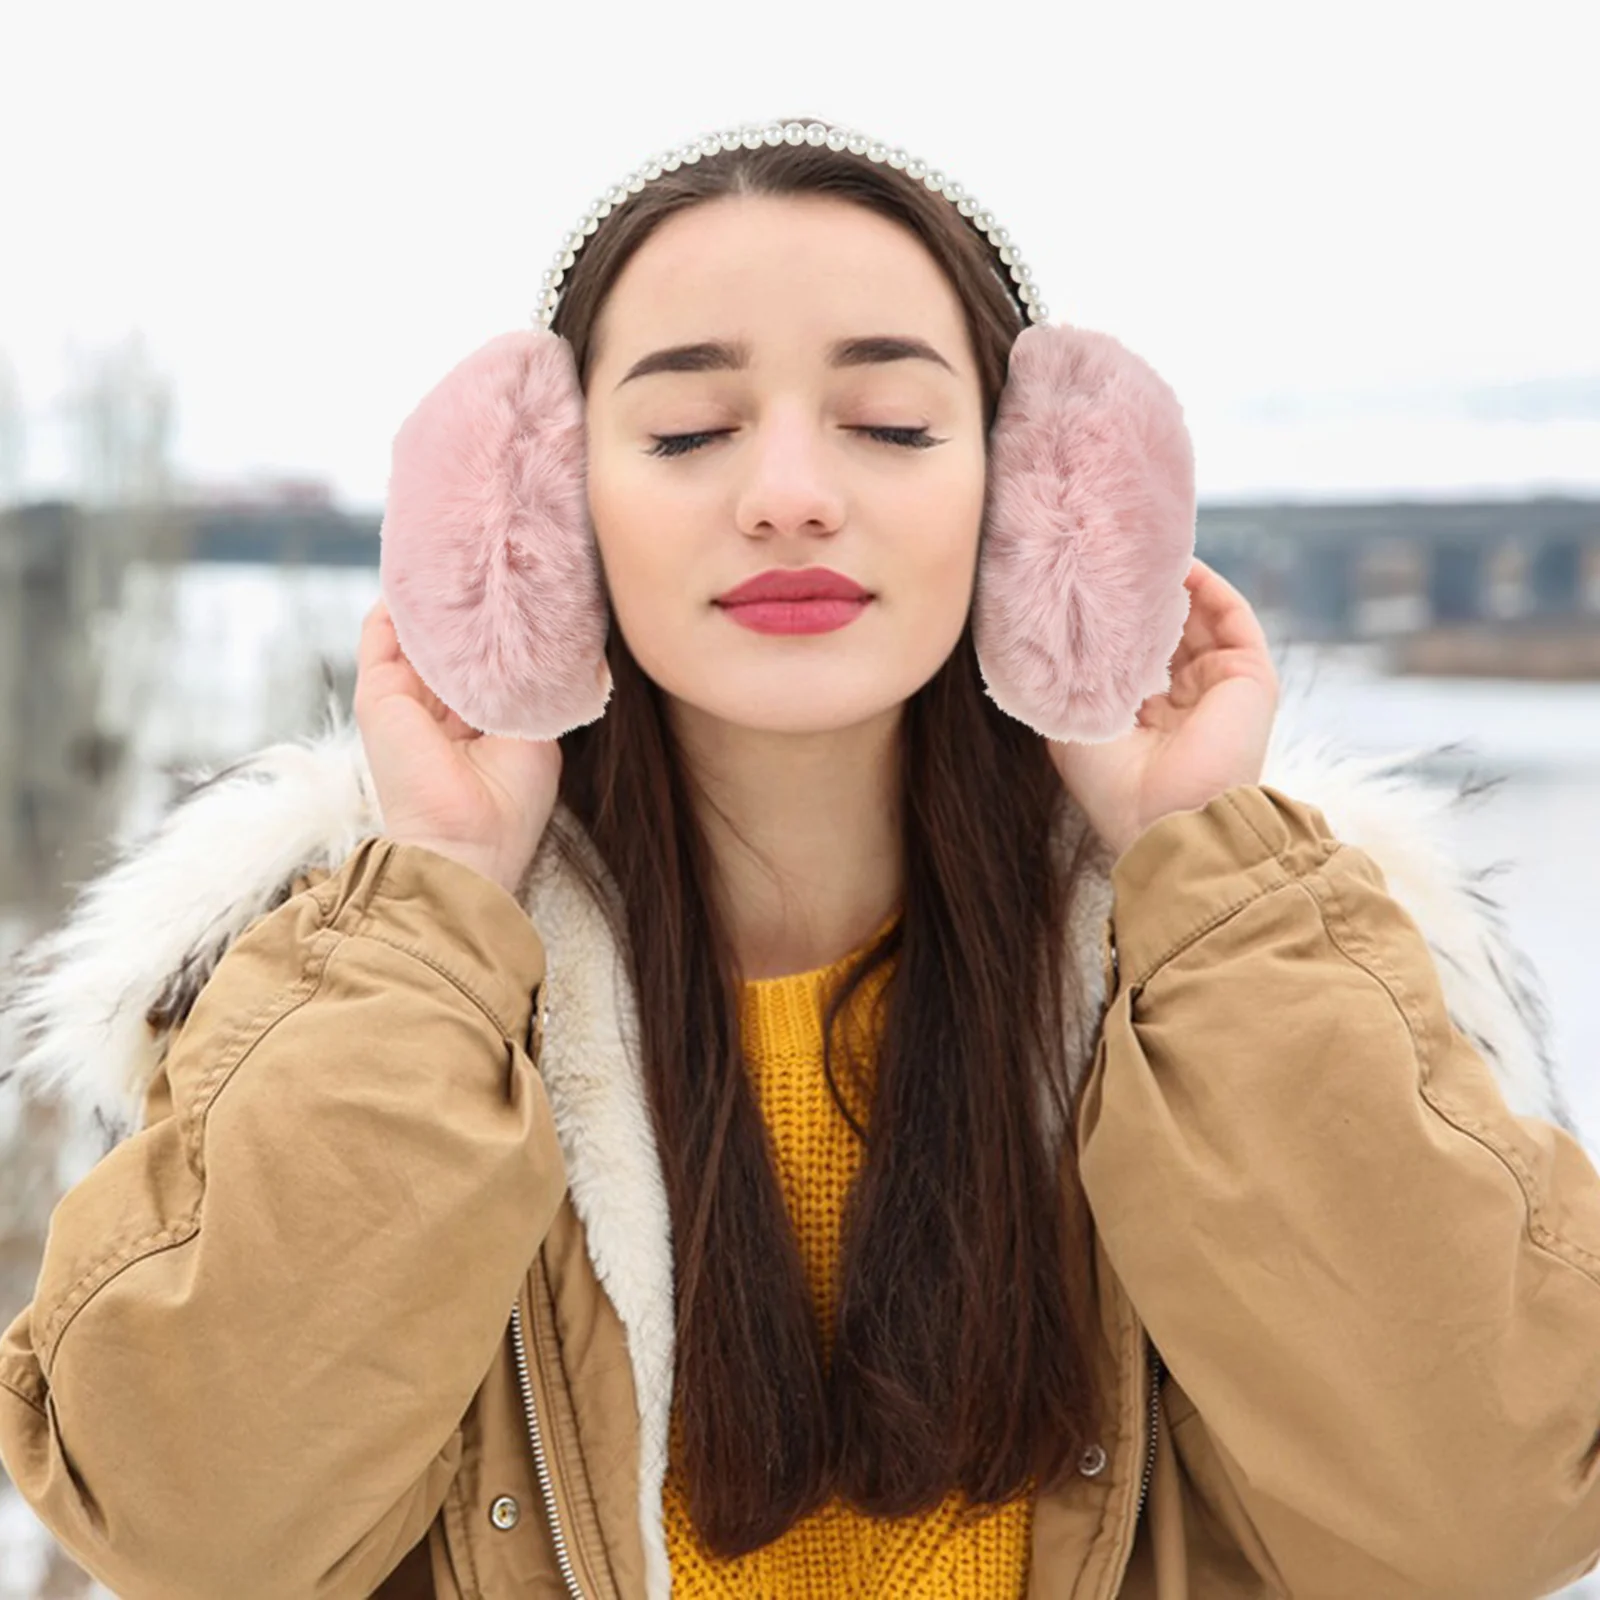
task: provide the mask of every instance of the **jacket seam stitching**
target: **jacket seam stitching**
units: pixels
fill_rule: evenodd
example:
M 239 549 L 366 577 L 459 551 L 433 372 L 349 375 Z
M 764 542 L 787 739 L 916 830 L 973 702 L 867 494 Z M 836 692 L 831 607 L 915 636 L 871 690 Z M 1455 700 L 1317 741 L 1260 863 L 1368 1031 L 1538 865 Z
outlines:
M 203 1184 L 205 1175 L 204 1128 L 209 1112 L 235 1072 L 276 1028 L 316 996 L 324 983 L 331 959 L 346 936 L 325 926 L 318 930 L 299 974 L 254 1011 L 247 1020 L 237 1025 L 237 1035 L 215 1064 L 198 1078 L 190 1103 L 183 1116 L 185 1152 L 188 1164 Z
M 1330 941 L 1346 959 L 1377 982 L 1390 998 L 1411 1039 L 1420 1069 L 1417 1082 L 1418 1095 L 1443 1122 L 1493 1155 L 1513 1177 L 1524 1204 L 1527 1236 L 1532 1244 L 1600 1286 L 1600 1258 L 1552 1230 L 1543 1222 L 1538 1182 L 1515 1151 L 1503 1146 L 1493 1129 L 1440 1098 L 1430 1084 L 1433 1062 L 1426 1031 L 1415 1017 L 1410 988 L 1357 929 L 1343 903 L 1337 883 L 1321 871 L 1303 885 L 1316 906 Z M 1356 954 L 1357 946 L 1367 959 Z
M 481 1579 L 478 1572 L 462 1476 L 459 1470 L 452 1479 L 446 1502 L 458 1527 L 463 1560 L 469 1585 L 469 1600 L 482 1600 L 483 1593 Z
M 1296 880 L 1283 871 L 1282 863 L 1273 857 L 1280 875 L 1277 881 L 1253 887 L 1250 892 L 1229 902 L 1171 941 L 1161 954 L 1147 962 L 1127 984 L 1128 988 L 1137 988 L 1147 983 L 1154 974 L 1188 948 L 1257 900 L 1278 892 Z
M 503 1038 L 514 1042 L 516 1034 L 499 1012 L 471 983 L 438 959 L 419 947 L 403 941 L 392 939 L 366 929 L 351 933 L 348 937 L 367 939 L 374 943 L 412 957 L 428 967 L 448 982 L 474 1004 L 494 1025 Z
M 1281 867 L 1285 865 L 1281 852 L 1273 842 L 1257 827 L 1245 808 L 1240 805 L 1235 795 L 1225 791 L 1221 797 L 1223 801 L 1239 820 L 1258 840 L 1269 857 L 1278 863 Z
M 1131 989 L 1146 983 L 1163 966 L 1207 934 L 1259 899 L 1301 881 L 1313 872 L 1319 872 L 1345 846 L 1339 841 L 1320 838 L 1316 841 L 1324 853 L 1317 865 L 1304 872 L 1295 872 L 1288 857 L 1256 824 L 1234 794 L 1226 792 L 1218 798 L 1262 846 L 1266 856 L 1245 870 L 1271 866 L 1276 872 L 1276 880 L 1260 885 L 1219 909 L 1173 940 L 1160 955 L 1150 960 L 1128 984 Z
M 471 981 L 412 943 L 386 937 L 373 929 L 372 901 L 381 894 L 395 858 L 394 842 L 390 841 L 377 865 L 369 893 L 350 932 L 352 936 L 370 938 L 373 942 L 412 956 L 444 978 L 477 1006 L 505 1038 L 512 1039 L 514 1035 L 497 1008 L 490 1003 Z
M 180 1248 L 198 1235 L 200 1211 L 196 1209 L 183 1218 L 130 1240 L 111 1255 L 100 1257 L 61 1297 L 41 1333 L 41 1366 L 48 1380 L 61 1342 L 72 1323 L 98 1292 L 131 1266 L 171 1248 Z M 84 1289 L 98 1276 L 99 1281 Z
M 2 1389 L 27 1406 L 42 1418 L 48 1418 L 48 1413 L 45 1407 L 3 1375 L 0 1375 L 0 1389 Z

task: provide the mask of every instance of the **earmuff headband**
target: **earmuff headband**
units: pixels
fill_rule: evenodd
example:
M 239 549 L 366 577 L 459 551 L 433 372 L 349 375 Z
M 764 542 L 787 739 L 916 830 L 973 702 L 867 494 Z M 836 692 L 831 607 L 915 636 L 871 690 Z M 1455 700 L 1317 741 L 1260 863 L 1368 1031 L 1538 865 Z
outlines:
M 550 329 L 563 280 L 604 218 L 661 173 L 736 150 L 806 143 L 895 168 L 944 195 L 987 239 L 1027 322 L 1013 343 L 993 427 L 972 614 L 973 642 L 987 693 L 999 708 L 1051 739 L 1101 742 L 1131 732 L 1143 700 L 1170 687 L 1170 665 L 1188 613 L 1196 512 L 1192 447 L 1175 394 L 1150 366 L 1106 334 L 1051 323 L 1006 230 L 945 175 L 864 135 L 821 123 L 772 124 L 710 135 L 649 162 L 601 196 L 565 240 L 545 278 L 534 328 L 499 335 L 455 367 L 408 416 L 396 435 L 380 547 L 380 585 L 406 654 L 426 684 L 471 726 L 488 733 L 548 741 L 602 716 L 613 686 L 605 652 L 609 616 L 587 500 L 584 403 L 571 345 Z

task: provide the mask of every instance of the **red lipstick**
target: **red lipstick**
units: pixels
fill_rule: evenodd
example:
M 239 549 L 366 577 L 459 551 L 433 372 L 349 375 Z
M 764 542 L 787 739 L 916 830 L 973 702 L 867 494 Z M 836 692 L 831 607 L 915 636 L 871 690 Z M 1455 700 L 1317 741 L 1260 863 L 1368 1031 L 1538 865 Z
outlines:
M 821 566 L 799 569 L 774 568 L 750 578 L 719 596 L 716 602 L 735 622 L 759 632 L 793 634 L 826 632 L 842 627 L 859 616 L 874 596 L 848 577 Z

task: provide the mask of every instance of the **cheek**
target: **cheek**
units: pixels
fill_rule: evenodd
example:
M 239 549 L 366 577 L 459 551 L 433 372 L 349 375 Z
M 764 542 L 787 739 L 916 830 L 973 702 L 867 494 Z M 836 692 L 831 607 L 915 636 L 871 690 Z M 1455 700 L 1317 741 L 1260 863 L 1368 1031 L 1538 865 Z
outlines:
M 715 522 L 684 494 L 663 495 L 659 472 L 650 461 L 639 467 L 630 458 L 601 456 L 590 461 L 587 486 L 591 522 L 615 622 L 631 652 L 648 676 L 677 693 L 686 640 L 685 623 L 692 618 L 696 576 L 712 569 L 699 545 Z
M 895 539 L 906 570 L 919 572 L 928 583 L 969 584 L 974 571 L 980 539 L 985 487 L 983 455 L 951 462 L 950 470 L 929 476 L 910 497 L 900 496 L 892 516 L 883 525 L 898 530 Z
M 643 474 L 619 457 L 601 452 L 589 459 L 587 484 L 588 504 L 597 545 L 610 589 L 619 602 L 631 591 L 652 581 L 655 571 L 672 564 L 674 510 L 651 491 Z

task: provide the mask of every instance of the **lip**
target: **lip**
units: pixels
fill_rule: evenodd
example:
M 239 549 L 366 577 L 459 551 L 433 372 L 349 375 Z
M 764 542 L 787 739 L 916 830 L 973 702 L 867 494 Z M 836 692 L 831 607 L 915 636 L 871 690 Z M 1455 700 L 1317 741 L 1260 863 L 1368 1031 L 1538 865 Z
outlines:
M 830 632 L 845 626 L 863 613 L 872 601 L 870 596 L 860 599 L 813 599 L 797 601 L 754 601 L 722 608 L 730 621 L 759 633 L 800 635 Z
M 871 598 L 870 592 L 844 575 L 825 567 L 814 566 L 800 569 L 774 568 L 753 576 L 718 597 L 716 604 L 728 607 L 767 602 L 843 601 L 860 602 Z

